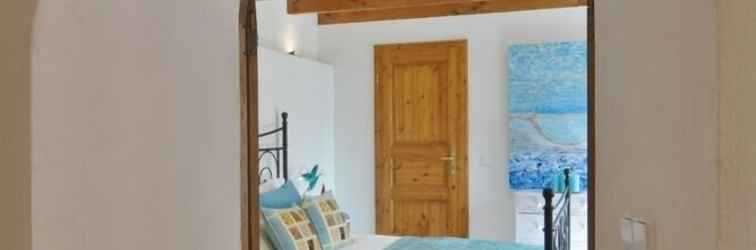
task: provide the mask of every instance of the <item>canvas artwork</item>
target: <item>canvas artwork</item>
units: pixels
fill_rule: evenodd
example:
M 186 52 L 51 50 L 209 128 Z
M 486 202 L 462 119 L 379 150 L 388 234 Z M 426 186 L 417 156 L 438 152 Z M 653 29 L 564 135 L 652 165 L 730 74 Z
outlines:
M 566 42 L 562 43 L 513 45 L 509 48 L 508 75 L 509 160 L 510 186 L 514 191 L 540 190 L 551 185 L 553 176 L 565 168 L 573 168 L 573 173 L 579 176 L 582 191 L 587 187 L 587 113 L 588 109 L 587 86 L 587 44 L 583 42 Z

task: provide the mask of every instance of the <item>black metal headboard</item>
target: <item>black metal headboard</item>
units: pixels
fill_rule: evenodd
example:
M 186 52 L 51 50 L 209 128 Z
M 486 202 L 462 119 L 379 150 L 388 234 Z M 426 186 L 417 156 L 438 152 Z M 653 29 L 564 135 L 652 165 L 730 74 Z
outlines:
M 544 215 L 544 220 L 545 224 L 544 231 L 544 242 L 545 250 L 569 250 L 571 246 L 571 207 L 572 189 L 570 183 L 570 169 L 564 169 L 564 181 L 565 187 L 563 192 L 556 203 L 554 203 L 555 191 L 551 188 L 547 188 L 543 190 L 543 197 L 545 198 Z
M 266 157 L 270 157 L 273 159 L 275 166 L 275 178 L 281 178 L 283 174 L 284 180 L 288 180 L 288 113 L 285 112 L 281 114 L 282 121 L 281 126 L 270 131 L 259 134 L 259 138 L 262 138 L 270 136 L 274 137 L 280 134 L 281 136 L 281 141 L 278 146 L 270 147 L 261 147 L 259 150 L 258 162 L 262 163 L 262 160 L 266 159 Z M 258 175 L 260 179 L 260 183 L 264 183 L 268 179 L 264 179 L 264 174 L 268 174 L 269 179 L 274 179 L 274 173 L 270 166 L 265 166 L 259 170 Z

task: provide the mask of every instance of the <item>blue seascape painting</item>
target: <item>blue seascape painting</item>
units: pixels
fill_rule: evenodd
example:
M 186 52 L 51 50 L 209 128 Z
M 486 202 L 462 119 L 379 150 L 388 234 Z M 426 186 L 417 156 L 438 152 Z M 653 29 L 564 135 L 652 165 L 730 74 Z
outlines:
M 553 176 L 566 168 L 571 168 L 573 174 L 577 174 L 580 179 L 580 187 L 583 191 L 587 186 L 587 113 L 588 109 L 587 86 L 587 44 L 583 42 L 566 42 L 562 43 L 516 45 L 510 47 L 508 64 L 509 160 L 510 185 L 513 190 L 518 191 L 540 190 L 551 185 Z

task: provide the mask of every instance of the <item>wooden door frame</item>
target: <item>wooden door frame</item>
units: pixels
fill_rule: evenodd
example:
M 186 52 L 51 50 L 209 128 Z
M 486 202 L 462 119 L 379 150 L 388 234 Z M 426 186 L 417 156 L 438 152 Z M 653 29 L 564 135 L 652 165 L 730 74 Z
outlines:
M 257 168 L 257 161 L 249 161 L 248 156 L 256 154 L 258 145 L 257 140 L 258 125 L 257 120 L 258 111 L 257 100 L 258 96 L 257 87 L 257 32 L 255 0 L 240 0 L 240 13 L 239 38 L 240 58 L 241 116 L 241 205 L 241 250 L 259 250 L 259 233 L 258 192 L 257 177 L 248 170 Z M 589 179 L 588 208 L 588 224 L 589 250 L 595 250 L 596 244 L 596 185 L 597 162 L 596 157 L 597 148 L 596 139 L 596 56 L 596 30 L 595 0 L 587 0 L 588 68 L 588 146 L 589 150 L 588 163 Z M 249 44 L 256 45 L 246 53 Z M 249 38 L 254 38 L 255 40 L 248 44 Z
M 258 147 L 258 85 L 257 28 L 255 0 L 240 0 L 239 27 L 240 92 L 241 138 L 241 164 L 240 168 L 241 184 L 241 250 L 258 250 L 260 245 L 258 201 L 259 180 L 257 174 L 258 161 L 249 158 L 257 155 Z
M 587 85 L 588 97 L 588 178 L 589 182 L 588 193 L 588 250 L 596 250 L 596 236 L 595 232 L 596 226 L 596 188 L 597 184 L 596 179 L 597 168 L 596 153 L 597 149 L 596 138 L 596 89 L 597 85 L 596 80 L 596 43 L 595 28 L 596 24 L 595 5 L 596 0 L 587 0 L 587 19 L 588 67 L 588 81 Z

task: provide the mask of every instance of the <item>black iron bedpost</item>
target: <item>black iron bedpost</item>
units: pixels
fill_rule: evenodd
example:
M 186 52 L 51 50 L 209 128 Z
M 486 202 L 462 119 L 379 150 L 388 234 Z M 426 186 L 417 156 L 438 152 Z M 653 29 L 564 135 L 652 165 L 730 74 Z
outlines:
M 554 250 L 554 243 L 553 239 L 554 235 L 554 230 L 553 211 L 554 209 L 553 204 L 554 192 L 552 188 L 546 188 L 543 192 L 543 196 L 545 199 L 545 204 L 543 208 L 544 210 L 544 238 L 545 250 Z
M 570 179 L 571 170 L 568 168 L 564 170 L 565 174 L 565 188 L 564 195 L 566 195 L 565 203 L 564 205 L 566 210 L 566 214 L 561 216 L 565 216 L 566 223 L 564 227 L 566 230 L 565 244 L 564 248 L 569 250 L 571 247 L 571 195 L 572 191 L 571 184 L 571 177 Z
M 288 113 L 284 111 L 281 115 L 282 119 L 282 131 L 283 143 L 282 145 L 284 149 L 283 152 L 283 170 L 284 180 L 288 180 Z M 279 172 L 280 174 L 280 169 Z

